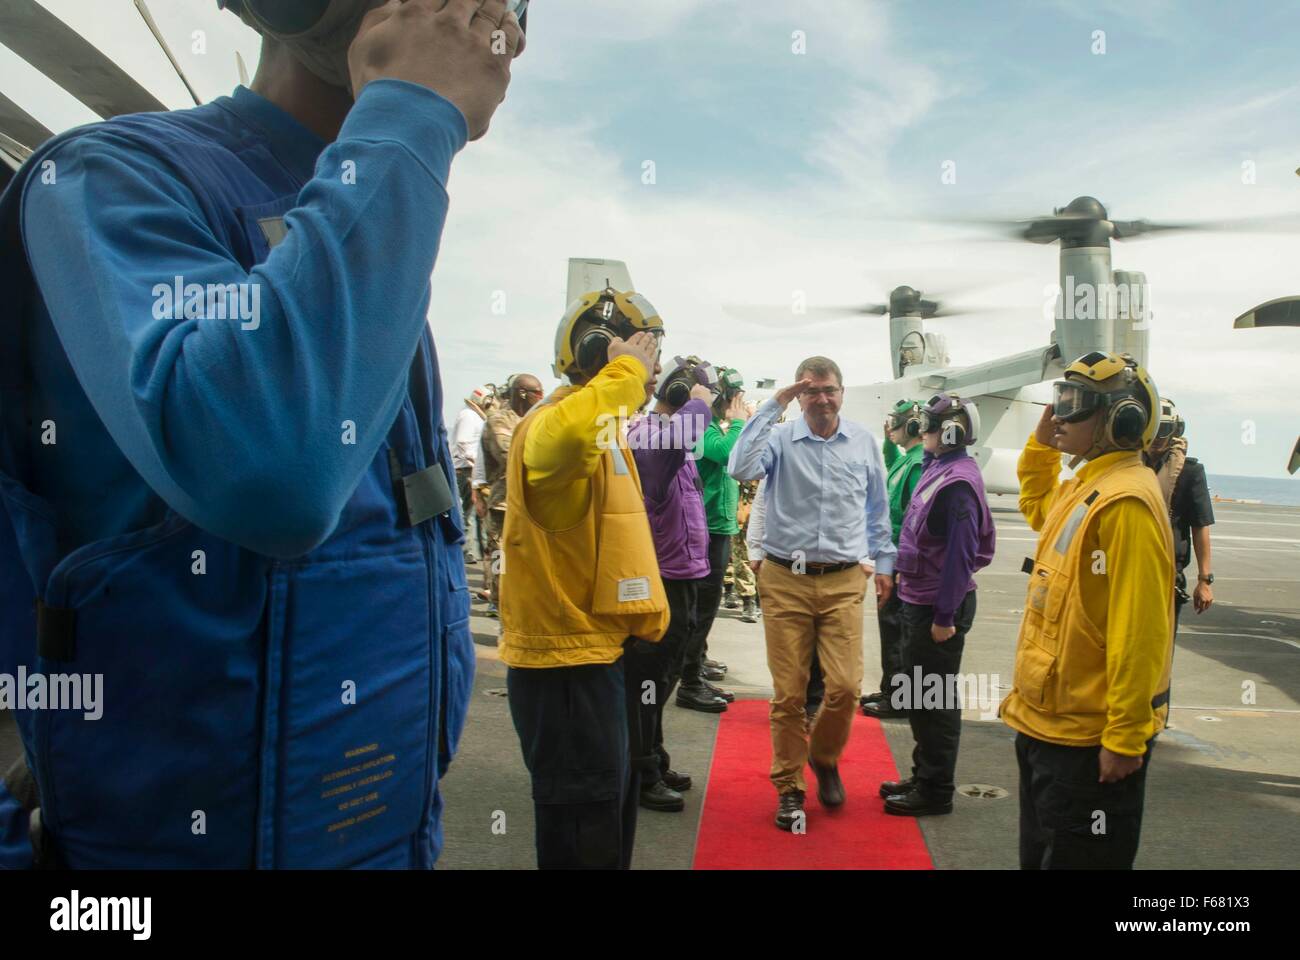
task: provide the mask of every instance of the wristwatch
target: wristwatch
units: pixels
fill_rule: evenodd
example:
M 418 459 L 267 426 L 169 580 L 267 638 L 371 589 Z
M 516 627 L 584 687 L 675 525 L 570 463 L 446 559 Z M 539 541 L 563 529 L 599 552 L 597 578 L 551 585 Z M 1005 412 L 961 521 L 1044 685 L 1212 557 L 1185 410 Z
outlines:
M 1198 576 L 1198 581 L 1204 582 L 1207 584 L 1213 584 L 1215 577 L 1213 573 L 1209 573 L 1211 574 Z

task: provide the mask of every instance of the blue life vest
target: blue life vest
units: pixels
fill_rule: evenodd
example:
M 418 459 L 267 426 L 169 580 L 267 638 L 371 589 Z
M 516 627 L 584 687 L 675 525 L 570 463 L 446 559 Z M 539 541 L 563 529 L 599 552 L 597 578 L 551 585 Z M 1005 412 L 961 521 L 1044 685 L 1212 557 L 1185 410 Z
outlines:
M 49 502 L 27 486 L 38 423 L 20 437 L 0 424 L 0 672 L 102 674 L 102 717 L 91 721 L 79 710 L 15 710 L 27 761 L 39 787 L 40 821 L 62 863 L 72 868 L 175 867 L 432 867 L 441 846 L 439 780 L 455 752 L 467 710 L 474 668 L 459 507 L 428 518 L 408 493 L 438 469 L 454 491 L 436 352 L 427 326 L 414 359 L 402 408 L 329 538 L 310 553 L 287 562 L 260 555 L 206 533 L 161 503 L 156 525 L 61 552 L 59 519 Z M 218 109 L 202 107 L 172 114 L 148 114 L 114 119 L 114 129 L 167 156 L 208 210 L 212 231 L 246 270 L 265 260 L 277 235 L 267 226 L 296 205 L 297 195 L 270 197 L 265 183 L 224 171 L 204 129 L 227 123 Z M 76 130 L 43 146 L 1 195 L 0 407 L 11 412 L 30 405 L 24 314 L 38 292 L 20 242 L 21 191 L 49 151 Z M 0 867 L 22 861 L 27 811 L 0 786 Z

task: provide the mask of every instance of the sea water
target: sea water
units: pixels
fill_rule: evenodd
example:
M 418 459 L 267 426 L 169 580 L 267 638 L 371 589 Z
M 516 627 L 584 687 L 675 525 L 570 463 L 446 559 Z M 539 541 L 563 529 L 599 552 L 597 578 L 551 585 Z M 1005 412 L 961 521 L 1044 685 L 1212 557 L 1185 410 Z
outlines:
M 1286 479 L 1244 476 L 1222 475 L 1207 474 L 1207 482 L 1212 496 L 1238 500 L 1256 500 L 1264 504 L 1300 506 L 1300 475 Z

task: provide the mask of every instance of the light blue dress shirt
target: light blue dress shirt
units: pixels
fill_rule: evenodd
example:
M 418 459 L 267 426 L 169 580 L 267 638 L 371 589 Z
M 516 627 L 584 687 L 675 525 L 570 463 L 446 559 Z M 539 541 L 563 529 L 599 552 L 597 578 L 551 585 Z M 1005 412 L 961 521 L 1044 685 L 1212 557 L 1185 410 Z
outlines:
M 732 476 L 741 481 L 765 478 L 763 552 L 792 560 L 801 555 L 809 563 L 873 562 L 876 574 L 892 574 L 897 550 L 893 544 L 885 482 L 886 474 L 879 442 L 864 426 L 841 417 L 835 434 L 826 440 L 812 433 L 802 415 L 779 425 L 775 423 L 783 409 L 774 398 L 764 402 L 745 426 L 731 454 L 728 467 Z

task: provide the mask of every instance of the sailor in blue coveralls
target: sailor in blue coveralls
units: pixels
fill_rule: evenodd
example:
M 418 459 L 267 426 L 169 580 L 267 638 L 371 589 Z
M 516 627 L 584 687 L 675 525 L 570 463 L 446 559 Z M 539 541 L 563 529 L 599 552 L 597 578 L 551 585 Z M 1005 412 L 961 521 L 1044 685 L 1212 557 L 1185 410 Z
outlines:
M 507 0 L 222 0 L 267 38 L 254 86 L 193 110 L 122 117 L 56 137 L 33 155 L 0 199 L 0 289 L 0 672 L 102 675 L 102 717 L 51 709 L 16 711 L 25 754 L 0 786 L 0 866 L 60 864 L 72 867 L 432 867 L 440 846 L 438 781 L 453 756 L 466 714 L 474 669 L 459 513 L 444 426 L 438 364 L 427 316 L 453 155 L 486 131 L 524 37 Z

